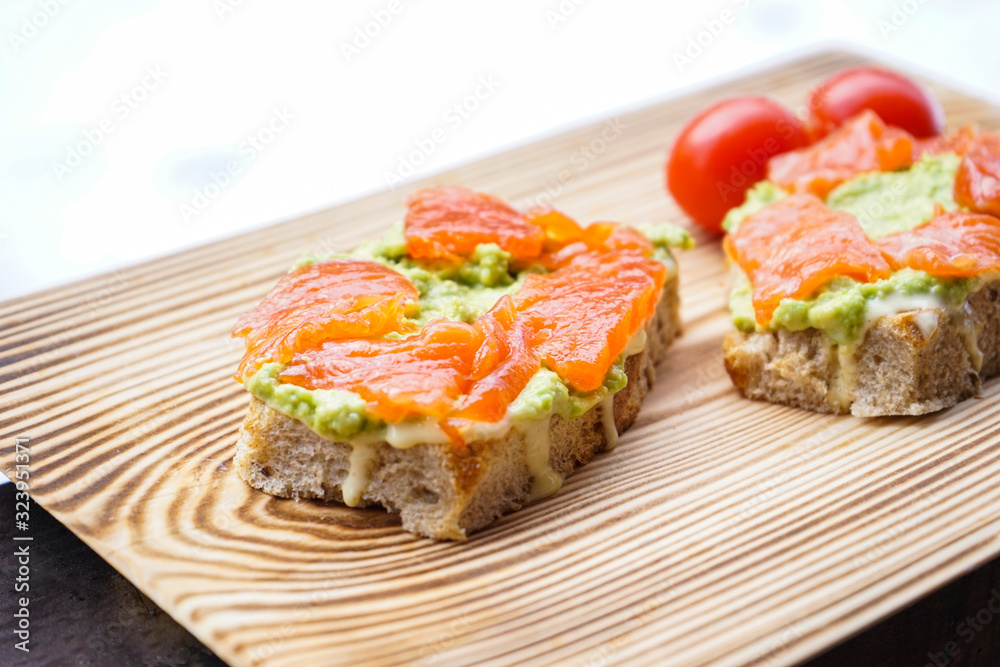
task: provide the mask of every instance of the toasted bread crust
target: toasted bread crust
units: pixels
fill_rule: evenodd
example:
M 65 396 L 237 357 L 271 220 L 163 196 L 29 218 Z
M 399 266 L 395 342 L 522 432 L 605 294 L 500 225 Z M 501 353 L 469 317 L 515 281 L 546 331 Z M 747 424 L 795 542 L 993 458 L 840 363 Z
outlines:
M 462 540 L 503 514 L 521 507 L 528 499 L 532 479 L 525 458 L 525 433 L 513 428 L 503 438 L 469 442 L 465 452 L 447 444 L 418 444 L 404 450 L 382 442 L 377 444 L 369 485 L 359 505 L 379 505 L 401 516 L 404 530 L 439 539 Z M 342 485 L 349 471 L 352 444 L 326 440 L 298 421 L 253 398 L 241 429 L 234 461 L 239 475 L 252 486 L 275 496 L 343 501 Z M 669 277 L 647 331 L 646 349 L 626 359 L 627 386 L 613 398 L 614 421 L 619 433 L 631 426 L 654 379 L 654 367 L 680 330 L 677 276 Z M 563 479 L 609 446 L 603 424 L 603 406 L 599 404 L 577 419 L 567 420 L 557 415 L 551 418 L 549 464 Z
M 725 364 L 733 382 L 747 397 L 821 412 L 848 413 L 859 416 L 919 415 L 950 407 L 979 392 L 982 381 L 1000 373 L 1000 281 L 991 283 L 969 296 L 965 310 L 951 318 L 938 311 L 912 311 L 881 318 L 868 330 L 854 357 L 853 387 L 839 387 L 842 400 L 837 400 L 842 366 L 837 347 L 818 329 L 757 333 L 731 332 L 724 341 Z M 936 314 L 937 326 L 928 333 L 917 318 L 925 312 Z M 975 363 L 973 345 L 982 353 L 981 366 Z

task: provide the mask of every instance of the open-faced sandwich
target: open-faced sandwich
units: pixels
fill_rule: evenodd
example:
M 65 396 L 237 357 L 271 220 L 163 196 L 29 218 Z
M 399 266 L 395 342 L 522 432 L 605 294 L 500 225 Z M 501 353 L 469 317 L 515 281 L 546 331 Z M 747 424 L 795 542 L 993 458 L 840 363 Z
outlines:
M 755 186 L 744 205 L 732 211 L 724 223 L 730 234 L 723 240 L 734 280 L 729 304 L 737 330 L 725 340 L 725 362 L 734 383 L 748 396 L 827 412 L 848 412 L 860 416 L 923 414 L 950 406 L 979 392 L 981 381 L 1000 371 L 1000 220 L 984 212 L 990 204 L 969 193 L 970 179 L 979 173 L 975 162 L 998 137 L 968 133 L 927 147 L 884 125 L 869 111 L 816 145 L 772 160 L 771 179 Z M 854 168 L 871 163 L 884 150 L 894 161 L 857 175 L 829 168 L 838 151 L 851 151 Z
M 734 384 L 748 397 L 820 411 L 868 416 L 923 414 L 948 407 L 979 392 L 982 380 L 1000 373 L 1000 218 L 1000 136 L 965 128 L 948 136 L 938 136 L 920 89 L 881 114 L 907 120 L 900 108 L 912 103 L 922 137 L 888 123 L 857 99 L 864 109 L 817 132 L 808 128 L 798 147 L 775 154 L 759 164 L 767 175 L 746 193 L 745 201 L 725 214 L 723 247 L 731 269 L 730 311 L 737 330 L 725 338 L 725 363 Z M 843 102 L 842 76 L 811 99 L 814 113 Z M 859 72 L 885 85 L 881 99 L 878 86 L 867 92 L 877 107 L 898 83 L 899 76 L 878 70 Z
M 420 190 L 410 198 L 404 223 L 347 255 L 302 259 L 255 309 L 240 318 L 233 335 L 246 338 L 246 353 L 235 376 L 253 396 L 240 436 L 235 461 L 240 475 L 252 486 L 278 496 L 341 501 L 350 506 L 379 505 L 400 515 L 405 530 L 436 538 L 461 540 L 506 512 L 558 491 L 565 477 L 600 451 L 615 446 L 618 434 L 633 422 L 654 376 L 653 367 L 678 332 L 677 267 L 669 248 L 691 243 L 685 233 L 668 225 L 639 229 L 601 222 L 584 228 L 553 209 L 522 214 L 496 198 L 456 187 Z

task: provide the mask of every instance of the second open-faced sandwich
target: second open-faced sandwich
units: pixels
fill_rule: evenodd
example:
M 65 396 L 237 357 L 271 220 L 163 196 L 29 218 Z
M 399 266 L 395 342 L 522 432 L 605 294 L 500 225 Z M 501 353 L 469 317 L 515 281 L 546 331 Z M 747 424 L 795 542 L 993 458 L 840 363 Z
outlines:
M 749 397 L 821 411 L 867 416 L 923 414 L 948 407 L 979 392 L 982 380 L 1000 373 L 1000 218 L 1000 136 L 964 129 L 948 137 L 921 140 L 865 111 L 813 145 L 770 158 L 767 180 L 751 188 L 744 203 L 726 215 L 724 248 L 733 272 L 730 311 L 737 330 L 725 340 L 725 363 L 734 383 Z

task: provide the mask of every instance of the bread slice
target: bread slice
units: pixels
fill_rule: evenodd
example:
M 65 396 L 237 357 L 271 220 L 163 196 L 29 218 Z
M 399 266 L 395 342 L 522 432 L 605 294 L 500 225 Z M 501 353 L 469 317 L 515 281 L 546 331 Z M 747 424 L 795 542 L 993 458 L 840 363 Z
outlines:
M 827 413 L 850 413 L 856 416 L 920 415 L 950 407 L 980 392 L 981 382 L 1000 373 L 1000 281 L 995 281 L 969 295 L 964 308 L 951 315 L 935 309 L 916 310 L 880 318 L 870 327 L 853 354 L 842 354 L 835 343 L 819 330 L 730 333 L 724 341 L 725 365 L 734 383 L 747 397 Z
M 526 458 L 529 438 L 539 437 L 514 426 L 501 438 L 468 442 L 467 451 L 460 452 L 451 444 L 418 444 L 402 450 L 383 442 L 375 444 L 369 484 L 361 497 L 360 506 L 379 505 L 401 516 L 403 529 L 432 538 L 462 540 L 505 513 L 519 508 L 529 500 L 532 478 Z M 275 496 L 342 501 L 353 448 L 350 443 L 326 440 L 298 421 L 253 398 L 236 446 L 235 465 L 241 477 L 252 486 Z M 654 368 L 680 330 L 677 274 L 668 277 L 654 315 L 646 328 L 646 348 L 626 359 L 627 386 L 613 397 L 613 420 L 617 433 L 631 426 L 654 379 Z M 615 434 L 607 432 L 603 402 L 572 421 L 554 414 L 549 424 L 549 465 L 563 479 L 614 443 Z

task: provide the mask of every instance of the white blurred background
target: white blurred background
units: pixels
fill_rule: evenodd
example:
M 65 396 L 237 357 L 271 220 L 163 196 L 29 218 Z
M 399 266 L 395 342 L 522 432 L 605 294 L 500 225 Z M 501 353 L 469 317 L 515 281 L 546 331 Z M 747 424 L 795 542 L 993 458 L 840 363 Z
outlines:
M 1000 3 L 993 0 L 911 0 L 876 1 L 710 0 L 690 3 L 643 0 L 511 0 L 502 4 L 453 0 L 362 0 L 351 2 L 232 0 L 103 0 L 3 0 L 0 31 L 0 299 L 6 299 L 336 204 L 539 138 L 570 126 L 669 96 L 834 42 L 1000 102 Z

